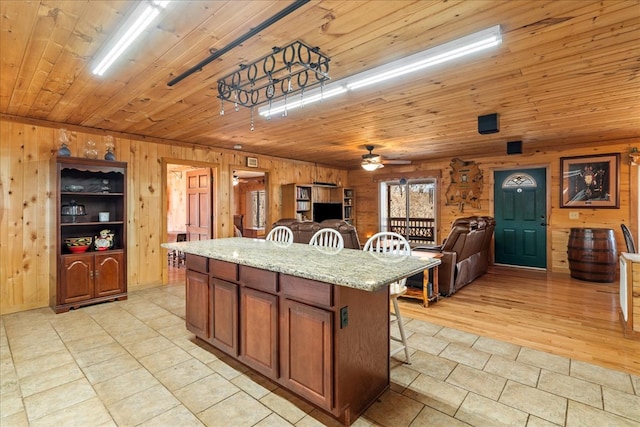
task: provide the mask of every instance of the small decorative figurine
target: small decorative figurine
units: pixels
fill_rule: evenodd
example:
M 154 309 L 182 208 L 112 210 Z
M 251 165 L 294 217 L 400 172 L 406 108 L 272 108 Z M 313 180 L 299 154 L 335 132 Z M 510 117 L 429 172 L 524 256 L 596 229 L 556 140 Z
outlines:
M 109 229 L 101 230 L 99 236 L 96 236 L 94 241 L 95 249 L 101 251 L 109 249 L 113 247 L 114 241 L 113 243 L 114 234 Z
M 71 152 L 67 145 L 69 141 L 67 130 L 64 128 L 60 128 L 58 131 L 58 140 L 61 144 L 61 146 L 58 151 L 58 155 L 61 156 L 67 157 L 71 155 Z

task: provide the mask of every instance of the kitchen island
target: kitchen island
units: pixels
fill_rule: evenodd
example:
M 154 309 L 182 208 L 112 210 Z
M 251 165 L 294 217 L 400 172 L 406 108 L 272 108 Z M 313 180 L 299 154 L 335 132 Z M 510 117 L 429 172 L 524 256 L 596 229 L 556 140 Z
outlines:
M 200 241 L 162 244 L 166 248 L 186 252 L 186 327 L 198 337 L 349 425 L 389 387 L 389 297 L 388 284 L 438 265 L 440 260 L 385 255 L 350 249 L 334 250 L 294 243 L 287 245 L 265 240 L 241 238 L 228 238 Z

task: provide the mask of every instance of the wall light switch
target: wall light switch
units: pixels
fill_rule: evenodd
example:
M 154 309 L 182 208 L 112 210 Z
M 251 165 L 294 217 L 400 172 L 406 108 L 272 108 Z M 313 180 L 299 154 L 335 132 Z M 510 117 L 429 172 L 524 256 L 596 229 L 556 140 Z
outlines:
M 578 212 L 572 211 L 574 212 L 569 212 L 569 219 L 576 220 L 580 219 L 579 218 L 579 212 Z

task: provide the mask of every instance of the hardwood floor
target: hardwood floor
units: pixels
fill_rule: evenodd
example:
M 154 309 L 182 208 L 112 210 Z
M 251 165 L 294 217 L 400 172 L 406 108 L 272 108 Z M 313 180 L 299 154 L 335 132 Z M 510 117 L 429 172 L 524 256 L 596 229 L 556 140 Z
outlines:
M 581 281 L 567 276 L 526 269 L 492 266 L 485 275 L 463 288 L 451 297 L 443 298 L 437 303 L 426 308 L 414 300 L 405 299 L 401 300 L 401 311 L 407 316 L 544 351 L 554 354 L 634 374 L 640 376 L 640 340 L 625 339 L 619 317 L 618 281 L 608 284 Z

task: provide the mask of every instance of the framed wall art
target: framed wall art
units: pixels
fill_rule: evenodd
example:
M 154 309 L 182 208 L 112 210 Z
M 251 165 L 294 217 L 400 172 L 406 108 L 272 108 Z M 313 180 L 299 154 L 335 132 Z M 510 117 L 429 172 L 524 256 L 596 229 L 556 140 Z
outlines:
M 619 208 L 619 153 L 572 157 L 562 157 L 560 161 L 561 177 L 561 193 L 560 208 Z

